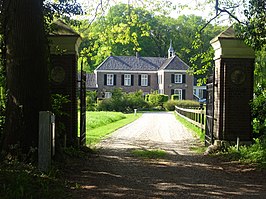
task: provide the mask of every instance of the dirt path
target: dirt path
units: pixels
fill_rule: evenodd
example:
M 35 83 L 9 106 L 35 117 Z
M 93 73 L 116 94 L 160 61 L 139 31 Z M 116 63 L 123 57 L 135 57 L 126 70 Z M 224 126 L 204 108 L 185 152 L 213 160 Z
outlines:
M 196 154 L 190 151 L 190 147 L 199 142 L 181 125 L 177 122 L 171 113 L 148 113 L 143 115 L 140 119 L 129 125 L 120 129 L 99 144 L 99 154 L 86 160 L 68 166 L 67 175 L 69 181 L 76 182 L 82 186 L 78 189 L 74 189 L 71 193 L 71 198 L 83 199 L 100 198 L 189 198 L 266 198 L 266 188 L 265 171 L 256 171 L 252 168 L 235 163 L 229 163 L 210 157 Z M 168 152 L 166 156 L 161 159 L 144 159 L 134 156 L 131 151 L 135 149 L 161 149 Z

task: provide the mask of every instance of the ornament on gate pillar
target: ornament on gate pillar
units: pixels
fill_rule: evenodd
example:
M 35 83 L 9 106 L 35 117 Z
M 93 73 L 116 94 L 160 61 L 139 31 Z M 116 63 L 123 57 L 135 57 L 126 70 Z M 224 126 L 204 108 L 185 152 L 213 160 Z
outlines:
M 255 54 L 253 49 L 245 44 L 241 39 L 237 38 L 232 26 L 210 41 L 215 51 L 215 65 L 214 69 L 215 77 L 214 83 L 215 87 L 214 92 L 214 119 L 213 132 L 214 138 L 219 140 L 234 141 L 238 138 L 243 142 L 247 141 L 248 142 L 252 140 L 251 112 L 250 103 L 253 97 L 253 82 L 254 62 Z

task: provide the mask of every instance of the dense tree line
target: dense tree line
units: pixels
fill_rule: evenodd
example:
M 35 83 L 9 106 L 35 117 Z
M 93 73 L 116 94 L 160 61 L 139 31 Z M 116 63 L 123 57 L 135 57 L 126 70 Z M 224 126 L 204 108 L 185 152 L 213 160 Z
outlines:
M 201 64 L 199 59 L 195 58 L 196 54 L 206 53 L 210 51 L 210 40 L 224 29 L 224 27 L 210 24 L 200 35 L 201 43 L 200 47 L 195 48 L 195 37 L 200 30 L 207 22 L 202 17 L 193 15 L 185 16 L 181 16 L 176 19 L 162 15 L 157 15 L 145 9 L 131 6 L 127 4 L 119 4 L 112 7 L 105 16 L 102 16 L 96 20 L 91 25 L 88 20 L 83 21 L 79 29 L 83 36 L 83 42 L 81 45 L 81 51 L 87 62 L 86 70 L 91 71 L 101 63 L 107 56 L 114 55 L 135 55 L 136 52 L 139 52 L 140 56 L 161 57 L 166 57 L 170 42 L 171 39 L 176 52 L 187 64 L 191 65 L 191 61 L 200 68 L 202 64 Z M 190 59 L 194 56 L 194 60 Z

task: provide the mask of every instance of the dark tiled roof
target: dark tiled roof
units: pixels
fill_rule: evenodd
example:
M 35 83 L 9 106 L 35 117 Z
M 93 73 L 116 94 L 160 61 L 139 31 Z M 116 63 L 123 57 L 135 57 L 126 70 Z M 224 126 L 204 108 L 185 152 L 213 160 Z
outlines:
M 186 63 L 182 61 L 179 57 L 175 55 L 174 57 L 168 58 L 160 68 L 160 70 L 187 70 L 189 67 Z
M 110 56 L 100 65 L 98 66 L 96 70 L 117 70 L 136 71 L 157 71 L 164 62 L 165 62 L 166 58 L 154 57 L 145 57 L 127 56 Z
M 146 57 L 126 56 L 110 56 L 95 69 L 98 70 L 115 70 L 136 71 L 156 71 L 160 69 L 175 70 L 186 70 L 190 67 L 186 64 L 177 56 L 172 57 L 167 59 L 168 58 L 152 57 Z
M 86 76 L 86 88 L 89 89 L 93 89 L 97 88 L 96 83 L 96 75 L 93 73 L 87 73 Z M 78 73 L 78 81 L 80 81 L 80 73 Z M 78 87 L 80 87 L 80 85 L 78 82 Z

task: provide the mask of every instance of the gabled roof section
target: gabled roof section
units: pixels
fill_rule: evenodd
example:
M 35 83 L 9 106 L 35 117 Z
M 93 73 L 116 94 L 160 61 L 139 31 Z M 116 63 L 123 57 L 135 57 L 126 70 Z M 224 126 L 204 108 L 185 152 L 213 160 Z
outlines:
M 159 70 L 185 70 L 189 69 L 189 66 L 184 62 L 177 56 L 176 55 L 172 57 L 167 59 L 160 68 Z
M 50 36 L 73 36 L 80 37 L 80 35 L 76 32 L 63 21 L 60 19 L 59 19 L 55 21 L 51 24 L 51 29 Z
M 96 70 L 116 70 L 135 71 L 157 71 L 164 62 L 165 62 L 166 58 L 154 57 L 146 57 L 126 56 L 110 56 L 97 67 Z

